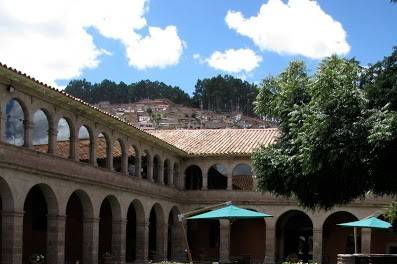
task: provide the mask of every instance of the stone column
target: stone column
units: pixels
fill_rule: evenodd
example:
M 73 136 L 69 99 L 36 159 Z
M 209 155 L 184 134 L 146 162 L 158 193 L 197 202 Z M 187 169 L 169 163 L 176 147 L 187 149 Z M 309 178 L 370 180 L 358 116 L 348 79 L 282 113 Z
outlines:
M 113 232 L 112 237 L 112 251 L 113 259 L 114 263 L 120 264 L 124 264 L 125 263 L 126 235 L 126 229 L 127 221 L 125 220 L 114 220 L 112 224 L 112 228 Z
M 98 255 L 99 233 L 99 223 L 100 219 L 98 218 L 84 218 L 83 223 L 83 263 L 88 264 L 97 264 L 98 262 Z
M 149 156 L 147 158 L 147 178 L 148 180 L 153 182 L 153 157 Z
M 203 178 L 202 186 L 202 190 L 208 190 L 208 169 L 209 169 L 208 167 L 204 167 L 203 169 L 202 167 L 202 180 Z
M 65 230 L 66 216 L 54 215 L 50 215 L 46 218 L 48 219 L 47 230 L 47 255 L 48 263 L 63 263 L 64 261 L 65 234 Z
M 128 149 L 126 149 L 123 153 L 122 151 L 121 164 L 121 173 L 126 176 L 128 176 Z
M 143 223 L 137 223 L 136 230 L 136 263 L 146 263 L 148 259 L 148 247 L 149 225 L 148 221 Z
M 220 243 L 219 248 L 219 258 L 221 263 L 226 263 L 230 262 L 229 255 L 230 257 L 230 222 L 231 221 L 222 219 L 223 220 L 219 220 L 220 224 L 220 229 L 219 238 Z
M 266 221 L 266 242 L 265 259 L 265 263 L 268 264 L 274 264 L 276 260 L 276 230 L 275 219 L 271 218 L 267 218 Z
M 164 160 L 163 162 L 160 158 L 159 160 L 158 171 L 158 179 L 160 184 L 164 184 Z
M 71 135 L 70 138 L 70 142 L 69 157 L 70 159 L 75 161 L 79 161 L 79 153 L 80 147 L 79 142 L 79 138 L 75 136 Z
M 0 110 L 0 140 L 1 142 L 5 142 L 6 140 L 5 136 L 6 122 L 6 118 L 3 118 L 3 115 L 1 107 Z
M 113 171 L 114 170 L 113 165 L 113 145 L 110 140 L 108 141 L 107 139 L 106 144 L 107 144 L 106 153 L 106 158 L 107 156 L 106 163 L 106 168 Z
M 98 166 L 96 158 L 96 151 L 97 145 L 96 147 L 96 142 L 95 138 L 91 138 L 90 140 L 89 153 L 89 164 L 90 164 L 97 167 Z
M 54 154 L 56 152 L 57 138 L 58 130 L 54 127 L 50 127 L 49 130 L 49 136 L 48 149 L 48 153 Z
M 366 254 L 370 254 L 371 252 L 371 229 L 363 228 L 361 230 L 361 253 Z M 358 250 L 359 252 L 359 249 Z
M 323 231 L 321 227 L 318 227 L 313 229 L 313 261 L 316 263 L 322 263 L 322 235 Z
M 168 170 L 168 185 L 170 186 L 174 186 L 174 167 L 171 162 L 170 162 Z
M 232 190 L 232 173 L 229 172 L 227 175 L 227 190 Z
M 170 228 L 171 228 L 171 245 L 172 243 L 171 250 L 171 260 L 176 261 L 186 261 L 185 248 L 185 244 L 183 230 L 180 222 L 175 222 L 177 223 L 172 224 Z
M 23 220 L 24 212 L 11 212 L 3 211 L 2 214 L 2 238 L 1 236 L 2 242 L 2 263 L 7 264 L 22 264 L 22 260 L 23 232 Z
M 136 153 L 135 160 L 135 176 L 141 178 L 142 178 L 141 171 L 141 157 L 139 153 Z
M 27 148 L 33 148 L 32 137 L 34 123 L 28 120 L 24 120 L 23 122 L 24 128 L 24 146 Z

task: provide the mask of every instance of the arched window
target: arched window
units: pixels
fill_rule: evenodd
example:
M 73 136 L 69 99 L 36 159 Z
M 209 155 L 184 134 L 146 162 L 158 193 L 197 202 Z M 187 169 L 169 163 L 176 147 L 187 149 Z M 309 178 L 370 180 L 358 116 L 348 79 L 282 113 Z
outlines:
M 56 149 L 55 151 L 56 155 L 60 156 L 64 158 L 69 158 L 70 154 L 70 135 L 71 135 L 70 131 L 70 127 L 68 121 L 64 118 L 60 118 L 57 128 L 57 138 Z
M 18 146 L 23 146 L 25 142 L 24 143 L 25 127 L 24 129 L 25 114 L 20 103 L 16 99 L 12 99 L 7 103 L 6 108 L 6 118 L 5 139 L 7 143 Z
M 38 110 L 34 113 L 33 117 L 33 121 L 32 142 L 35 150 L 41 152 L 48 152 L 49 136 L 49 124 L 47 116 L 43 110 Z
M 179 180 L 179 167 L 178 163 L 174 163 L 173 176 L 173 184 L 176 185 L 177 185 L 177 184 Z
M 118 140 L 116 140 L 113 145 L 112 151 L 113 161 L 113 167 L 114 171 L 119 172 L 121 172 L 122 167 L 123 153 L 122 147 L 120 141 Z
M 170 162 L 167 158 L 164 162 L 163 172 L 164 178 L 164 183 L 165 185 L 169 185 L 170 181 Z
M 153 164 L 153 181 L 155 182 L 159 182 L 160 180 L 160 163 L 161 161 L 159 156 L 157 154 L 155 157 L 154 155 Z
M 225 165 L 217 164 L 212 166 L 211 166 L 208 172 L 208 189 L 226 189 L 227 187 L 227 173 Z
M 148 178 L 148 174 L 151 157 L 148 151 L 146 149 L 142 154 L 141 163 L 142 161 L 141 174 L 143 179 L 147 179 Z
M 233 168 L 232 177 L 233 190 L 253 190 L 253 185 L 252 170 L 250 166 L 246 164 L 239 164 Z
M 188 190 L 200 190 L 202 187 L 202 173 L 201 168 L 195 165 L 190 165 L 185 171 L 185 189 Z
M 140 172 L 139 173 L 139 168 L 138 164 L 139 160 L 139 152 L 137 148 L 133 146 L 130 146 L 127 152 L 128 152 L 128 172 L 129 176 L 138 176 Z
M 89 163 L 90 159 L 90 150 L 91 140 L 89 131 L 86 126 L 81 126 L 79 130 L 79 136 L 78 134 L 79 144 L 78 148 L 79 150 L 79 160 L 80 162 Z

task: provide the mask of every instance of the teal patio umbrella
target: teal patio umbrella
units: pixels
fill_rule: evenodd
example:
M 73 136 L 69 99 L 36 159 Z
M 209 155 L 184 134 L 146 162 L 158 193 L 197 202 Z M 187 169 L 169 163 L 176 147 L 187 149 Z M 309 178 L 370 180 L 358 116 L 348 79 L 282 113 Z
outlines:
M 346 227 L 353 227 L 354 229 L 354 235 L 355 253 L 357 253 L 357 237 L 356 239 L 357 234 L 355 233 L 357 233 L 356 229 L 359 228 L 381 229 L 388 229 L 392 227 L 393 226 L 389 223 L 372 216 L 372 217 L 365 218 L 361 220 L 350 222 L 338 224 L 339 226 Z
M 249 210 L 245 209 L 232 205 L 228 205 L 228 206 L 208 212 L 196 215 L 188 218 L 189 219 L 227 219 L 231 220 L 240 219 L 248 219 L 263 218 L 272 217 L 272 215 L 267 214 L 259 212 Z

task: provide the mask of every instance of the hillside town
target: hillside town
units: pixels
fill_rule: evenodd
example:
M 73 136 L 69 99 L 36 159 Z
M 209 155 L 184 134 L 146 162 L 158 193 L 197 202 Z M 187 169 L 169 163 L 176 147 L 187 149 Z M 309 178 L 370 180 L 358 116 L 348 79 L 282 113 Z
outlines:
M 105 111 L 134 124 L 143 130 L 166 129 L 213 129 L 236 128 L 246 129 L 261 128 L 269 128 L 276 127 L 278 123 L 273 119 L 263 119 L 247 116 L 237 111 L 233 112 L 227 112 L 217 113 L 212 111 L 184 106 L 174 103 L 168 99 L 145 99 L 137 102 L 126 104 L 112 104 L 108 101 L 100 102 L 95 105 Z

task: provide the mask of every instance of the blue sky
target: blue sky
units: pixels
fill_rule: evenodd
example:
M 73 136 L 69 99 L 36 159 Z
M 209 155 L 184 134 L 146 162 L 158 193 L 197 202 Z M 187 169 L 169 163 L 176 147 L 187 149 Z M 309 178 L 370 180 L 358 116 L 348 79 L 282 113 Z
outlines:
M 397 45 L 397 4 L 392 4 L 387 0 L 321 0 L 311 2 L 307 0 L 201 0 L 111 0 L 112 7 L 107 3 L 101 7 L 101 0 L 93 9 L 94 0 L 83 0 L 84 4 L 72 6 L 69 1 L 55 0 L 57 5 L 50 4 L 49 0 L 38 0 L 38 4 L 25 9 L 37 11 L 37 15 L 16 13 L 24 0 L 0 0 L 0 60 L 61 88 L 72 79 L 83 78 L 96 83 L 105 79 L 130 83 L 144 79 L 157 80 L 180 87 L 191 95 L 194 90 L 194 86 L 198 78 L 206 78 L 221 74 L 231 74 L 251 82 L 258 82 L 266 76 L 279 73 L 293 59 L 302 59 L 306 61 L 310 70 L 314 70 L 321 57 L 334 53 L 349 57 L 355 57 L 363 64 L 374 62 L 391 53 L 392 47 Z M 78 6 L 80 11 L 74 10 Z

